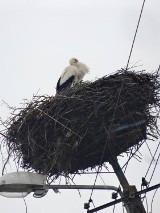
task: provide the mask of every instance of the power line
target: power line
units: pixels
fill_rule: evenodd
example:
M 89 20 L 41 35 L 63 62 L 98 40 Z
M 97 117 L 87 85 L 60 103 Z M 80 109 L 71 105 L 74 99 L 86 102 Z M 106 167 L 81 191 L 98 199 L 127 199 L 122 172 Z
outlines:
M 129 199 L 127 198 L 129 197 L 123 197 L 121 198 L 111 202 L 98 207 L 87 211 L 87 213 L 92 213 L 103 209 L 114 205 L 124 201 Z M 159 188 L 160 187 L 160 183 L 158 184 L 153 186 L 140 191 L 135 193 L 135 197 L 148 192 Z
M 159 142 L 156 149 L 151 161 L 145 176 L 145 179 L 150 169 L 152 164 L 155 159 L 156 154 L 160 145 L 160 140 Z
M 96 171 L 98 172 L 87 172 L 83 173 L 85 172 L 78 172 L 73 174 L 77 175 L 75 174 L 84 175 L 88 175 L 89 174 L 90 175 L 99 173 L 100 174 L 114 174 L 116 172 L 108 172 L 110 171 L 106 172 L 104 172 L 98 171 L 100 172 Z
M 128 60 L 126 68 L 127 71 L 129 63 L 131 56 L 132 52 L 135 41 L 135 40 L 137 33 L 138 29 L 142 14 L 145 2 L 145 0 L 144 0 L 142 6 L 138 22 L 135 33 L 132 44 Z M 90 197 L 89 202 L 93 199 L 90 198 L 92 198 L 94 187 L 96 183 L 96 181 L 98 177 L 100 167 L 99 165 L 97 172 L 94 182 Z M 117 107 L 118 103 L 122 88 L 123 88 L 123 82 L 122 82 L 119 95 L 117 99 L 116 107 L 115 108 L 112 119 L 114 119 L 115 112 Z M 106 141 L 104 145 L 104 148 L 101 156 L 100 163 L 101 164 L 104 154 L 105 148 L 106 148 L 107 140 Z M 113 120 L 112 121 L 110 125 L 110 129 L 113 121 Z
M 157 188 L 154 193 L 152 198 L 151 205 L 151 211 L 150 212 L 152 213 L 153 203 L 155 196 L 158 190 L 158 188 Z
M 99 172 L 100 173 L 99 171 L 101 166 L 100 165 L 101 165 L 104 154 L 106 147 L 107 143 L 107 139 L 109 142 L 110 136 L 106 139 L 103 149 L 102 154 L 100 159 L 99 166 L 97 172 L 94 182 L 92 190 L 90 196 L 89 201 L 89 203 L 91 199 L 92 201 L 91 197 L 92 198 L 94 188 L 98 177 Z M 120 89 L 118 97 L 117 96 L 117 101 L 115 107 L 112 118 L 108 132 L 110 132 L 114 118 L 118 104 L 122 90 L 124 82 L 124 79 L 123 79 Z
M 126 69 L 127 71 L 128 67 L 130 60 L 131 56 L 135 41 L 139 26 L 142 15 L 143 10 L 144 8 L 145 0 L 144 0 L 142 6 L 139 18 L 136 29 L 133 40 L 130 52 L 129 57 L 127 63 Z
M 153 177 L 156 167 L 160 157 L 160 153 L 159 152 L 158 158 L 157 158 L 155 166 L 150 179 L 149 183 L 150 183 Z

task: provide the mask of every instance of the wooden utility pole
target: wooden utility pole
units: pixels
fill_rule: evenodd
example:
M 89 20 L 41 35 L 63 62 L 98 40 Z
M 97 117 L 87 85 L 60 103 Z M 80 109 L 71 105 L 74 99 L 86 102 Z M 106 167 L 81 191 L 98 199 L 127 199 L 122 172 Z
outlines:
M 123 189 L 123 197 L 127 197 L 126 198 L 124 202 L 124 205 L 126 209 L 127 213 L 146 213 L 145 209 L 141 201 L 141 199 L 139 195 L 136 195 L 137 190 L 135 186 L 129 185 L 129 184 L 118 162 L 117 158 L 111 158 L 109 162 L 111 165 L 117 177 L 118 178 Z

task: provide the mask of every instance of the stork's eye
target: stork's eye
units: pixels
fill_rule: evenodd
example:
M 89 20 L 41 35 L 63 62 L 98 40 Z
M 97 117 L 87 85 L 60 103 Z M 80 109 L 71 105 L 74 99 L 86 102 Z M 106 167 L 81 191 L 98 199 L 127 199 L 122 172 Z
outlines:
M 76 59 L 74 59 L 74 62 L 77 63 L 79 61 Z

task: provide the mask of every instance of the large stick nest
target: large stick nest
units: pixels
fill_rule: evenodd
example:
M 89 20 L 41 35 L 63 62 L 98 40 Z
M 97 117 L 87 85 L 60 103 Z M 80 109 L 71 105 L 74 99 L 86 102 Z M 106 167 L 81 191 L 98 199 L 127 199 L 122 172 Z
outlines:
M 5 142 L 10 151 L 16 155 L 18 160 L 23 168 L 56 177 L 63 175 L 75 173 L 80 170 L 83 171 L 90 167 L 92 168 L 98 165 L 103 165 L 104 162 L 110 161 L 110 157 L 116 157 L 122 153 L 130 151 L 130 147 L 135 146 L 139 147 L 148 136 L 157 137 L 156 127 L 157 114 L 159 107 L 159 94 L 160 84 L 158 80 L 159 76 L 158 72 L 152 74 L 141 72 L 127 71 L 121 70 L 112 75 L 101 78 L 92 83 L 83 83 L 62 92 L 54 97 L 45 96 L 35 97 L 24 107 L 10 118 L 6 132 L 6 137 Z

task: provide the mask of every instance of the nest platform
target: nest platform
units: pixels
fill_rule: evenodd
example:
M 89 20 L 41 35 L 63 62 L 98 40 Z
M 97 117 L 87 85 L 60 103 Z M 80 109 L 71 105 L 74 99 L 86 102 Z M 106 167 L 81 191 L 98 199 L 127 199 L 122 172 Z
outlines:
M 93 82 L 80 84 L 73 88 L 68 89 L 55 96 L 45 96 L 35 97 L 10 118 L 7 124 L 5 143 L 11 152 L 16 156 L 16 160 L 21 162 L 21 167 L 28 170 L 46 174 L 50 177 L 52 176 L 57 177 L 61 175 L 71 174 L 101 165 L 109 161 L 111 157 L 116 157 L 124 153 L 129 152 L 131 147 L 138 149 L 145 140 L 150 137 L 157 137 L 157 114 L 159 107 L 159 95 L 160 85 L 158 72 L 152 73 L 138 72 L 121 70 L 110 76 L 105 76 Z

